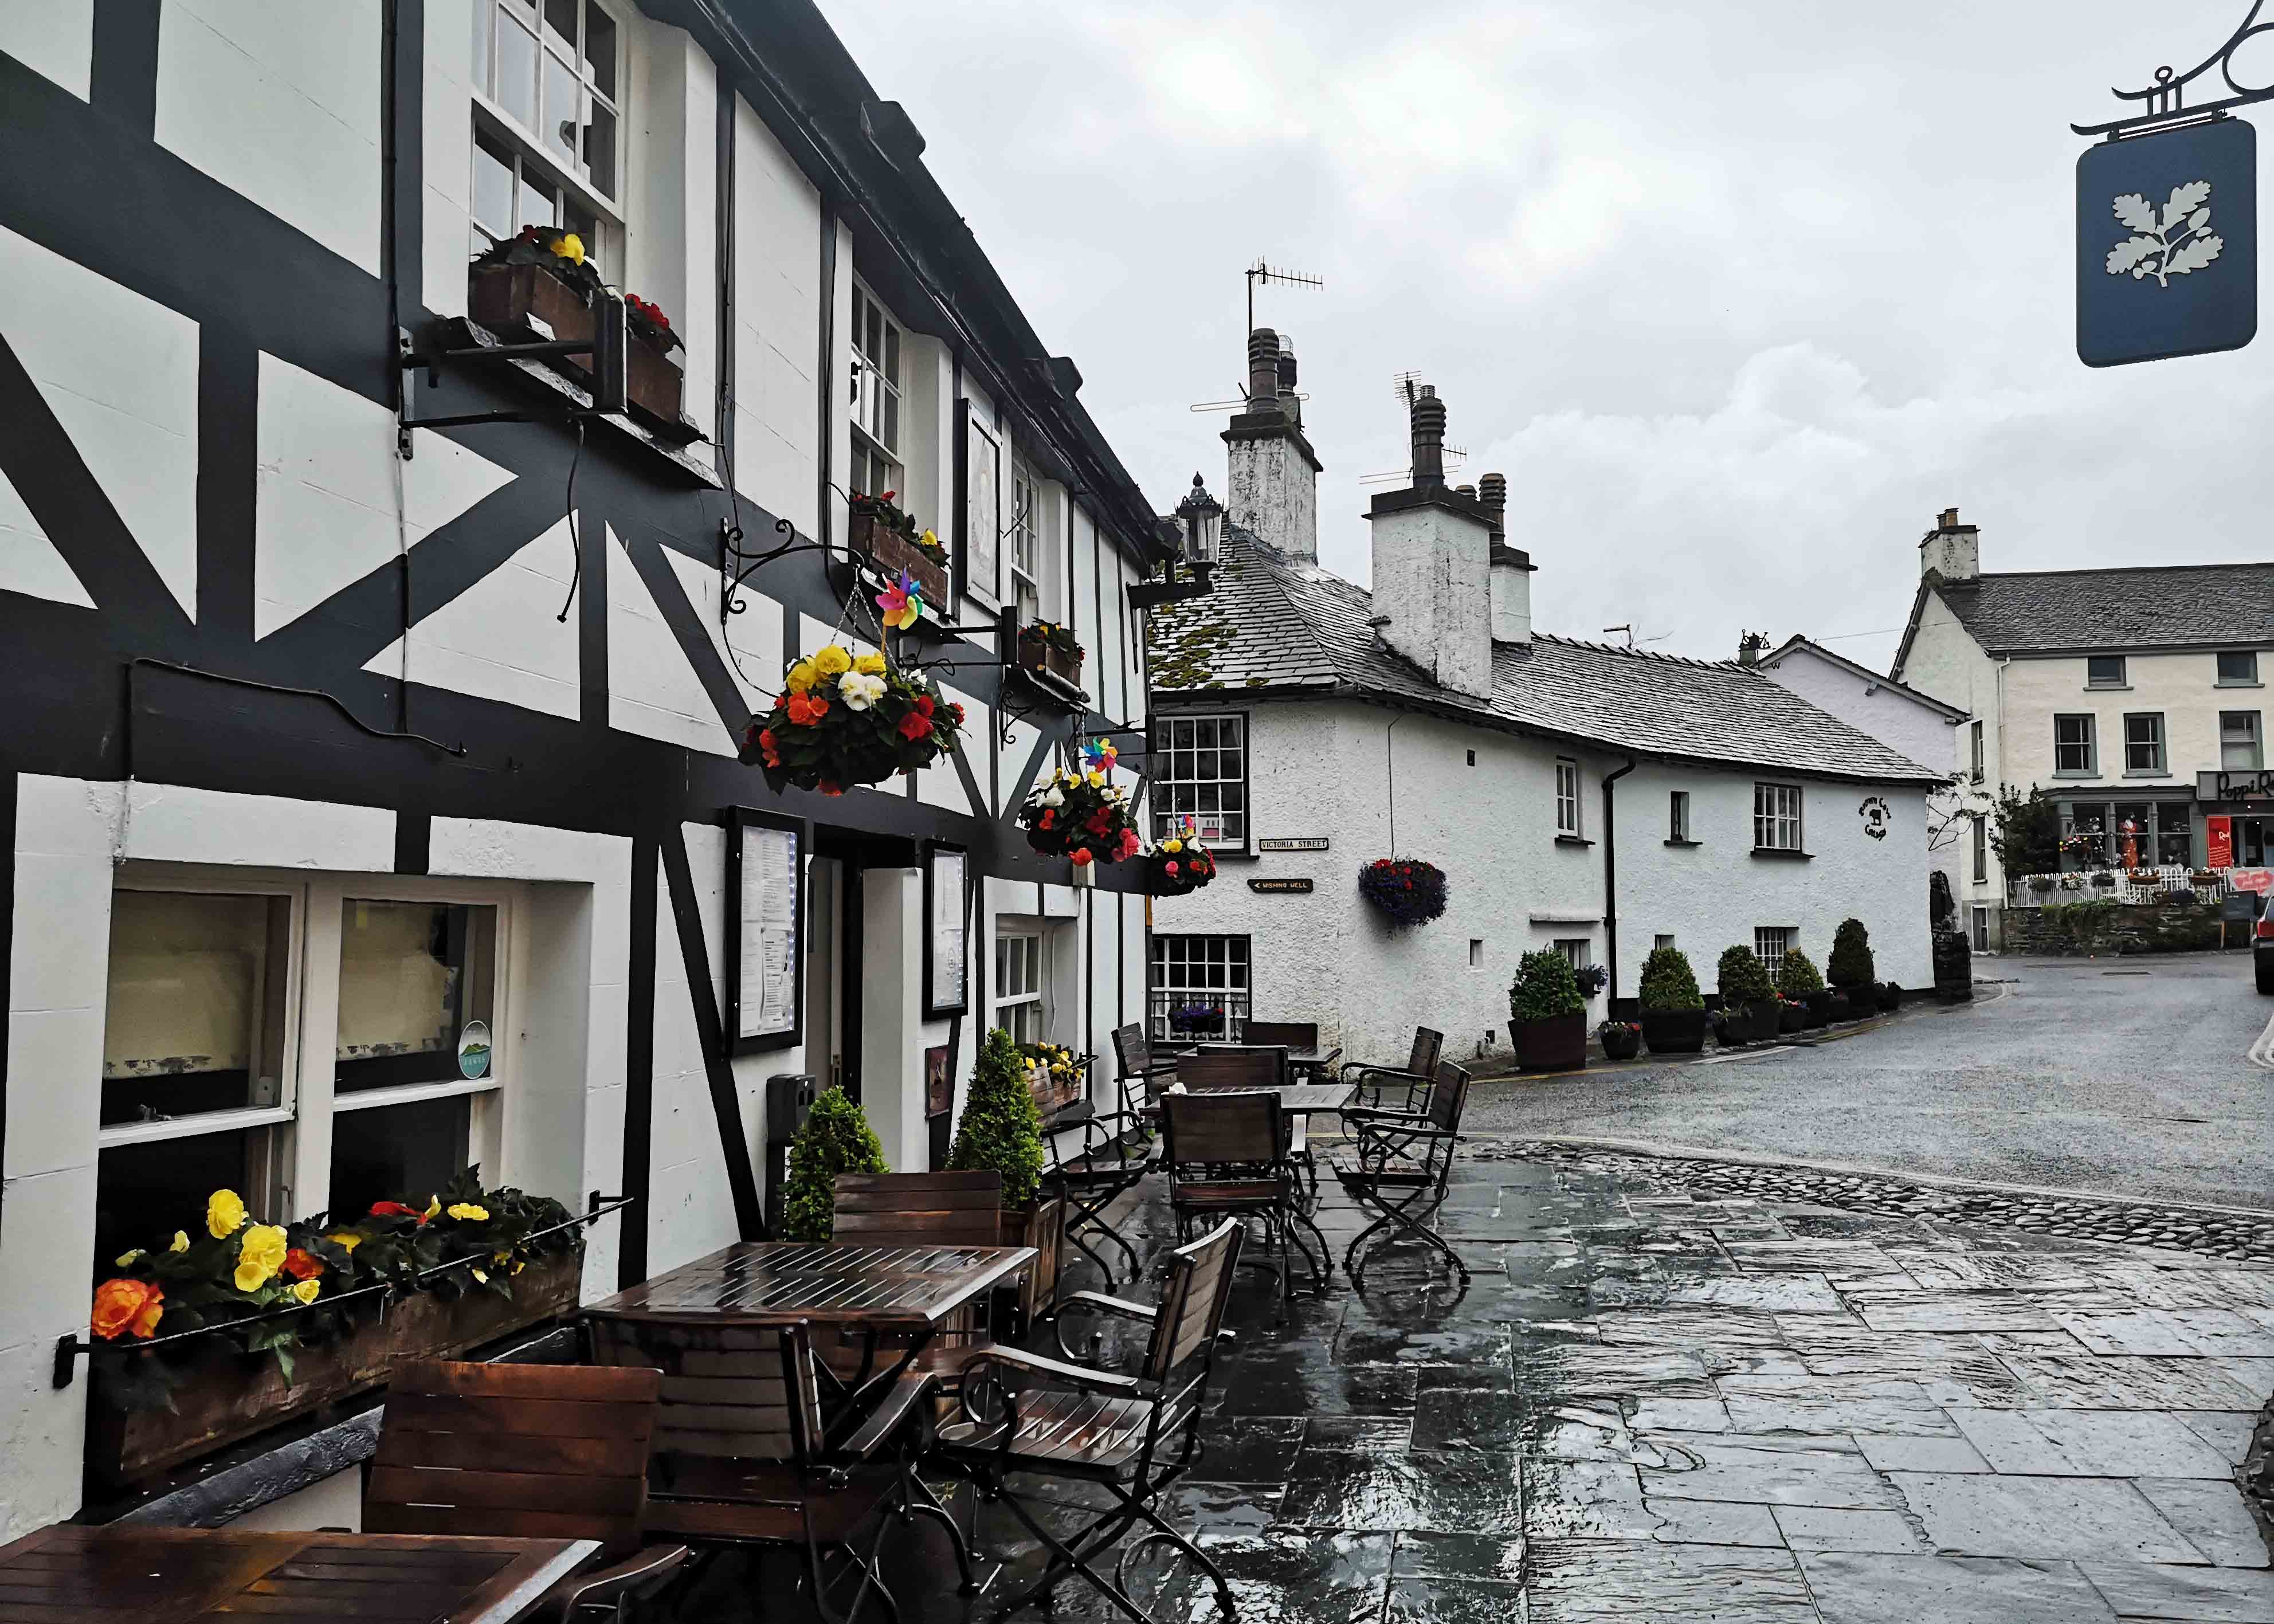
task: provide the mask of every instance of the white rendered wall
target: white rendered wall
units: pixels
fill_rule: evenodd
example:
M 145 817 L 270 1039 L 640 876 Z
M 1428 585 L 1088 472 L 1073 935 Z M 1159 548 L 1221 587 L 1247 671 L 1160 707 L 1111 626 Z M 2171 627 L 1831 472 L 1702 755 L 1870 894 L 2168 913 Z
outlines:
M 2265 721 L 2274 710 L 2264 686 L 2218 686 L 2215 652 L 2128 654 L 2124 688 L 2093 688 L 2086 686 L 2086 661 L 2082 657 L 2017 658 L 2007 663 L 2004 691 L 2007 763 L 2016 782 L 2058 790 L 2065 781 L 2117 786 L 2112 799 L 2129 790 L 2193 788 L 2197 772 L 2219 767 L 2219 714 L 2226 710 L 2260 711 L 2262 742 Z M 2094 772 L 2083 778 L 2056 777 L 2052 718 L 2057 714 L 2094 714 L 2098 759 Z M 2127 771 L 2123 747 L 2125 716 L 2159 712 L 2165 720 L 2165 770 L 2151 774 Z M 2274 674 L 2274 650 L 2260 654 L 2261 675 Z
M 1283 552 L 1315 560 L 1317 549 L 1316 473 L 1300 449 L 1288 438 L 1239 439 L 1227 444 L 1227 489 L 1224 506 L 1231 522 L 1253 531 L 1266 544 Z
M 1899 677 L 1907 684 L 1956 707 L 1984 724 L 1984 779 L 1978 788 L 1969 784 L 1963 793 L 1963 810 L 1985 816 L 2001 786 L 2009 785 L 2025 794 L 2033 781 L 2025 770 L 2018 772 L 2000 701 L 2009 665 L 1988 656 L 1936 592 L 1929 592 L 1922 607 L 1917 631 Z M 1934 865 L 1950 876 L 1962 927 L 1969 923 L 1970 906 L 2001 904 L 2005 890 L 2002 868 L 1993 847 L 1985 847 L 1984 880 L 1973 879 L 1970 828 L 1962 828 L 1956 842 L 1936 852 Z M 1967 725 L 1959 726 L 1952 768 L 1970 770 L 1971 747 Z

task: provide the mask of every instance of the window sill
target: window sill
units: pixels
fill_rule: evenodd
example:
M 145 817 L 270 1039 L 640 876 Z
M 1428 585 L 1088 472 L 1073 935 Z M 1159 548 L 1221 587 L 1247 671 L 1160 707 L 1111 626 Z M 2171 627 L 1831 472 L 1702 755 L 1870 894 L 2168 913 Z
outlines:
M 1558 833 L 1555 838 L 1555 845 L 1583 849 L 1592 846 L 1595 842 L 1576 835 Z
M 1219 864 L 1226 862 L 1253 862 L 1260 861 L 1260 853 L 1251 850 L 1208 846 L 1202 843 L 1211 856 Z
M 2079 782 L 2090 781 L 2098 776 L 2093 770 L 2074 771 L 2056 770 L 2052 775 L 2054 779 L 2059 780 Z
M 716 470 L 626 415 L 607 415 L 595 419 L 651 452 L 681 474 L 715 490 L 725 486 Z M 540 361 L 516 356 L 505 358 L 505 364 L 531 381 L 561 398 L 567 408 L 590 410 L 593 399 L 589 391 Z M 486 350 L 512 341 L 467 318 L 450 318 L 438 324 L 442 336 L 454 341 L 463 336 L 465 347 Z M 708 443 L 698 429 L 689 446 Z M 458 361 L 453 365 L 471 366 L 474 361 Z
M 1693 848 L 1700 846 L 1703 843 L 1698 840 L 1687 838 L 1668 838 L 1663 842 L 1668 847 Z
M 1815 854 L 1796 848 L 1780 848 L 1754 846 L 1750 854 L 1757 860 L 1788 861 L 1812 861 Z
M 2264 686 L 2263 680 L 2217 680 L 2214 686 L 2218 688 L 2259 688 Z
M 2154 770 L 2127 770 L 2122 776 L 2125 779 L 2150 779 L 2169 778 L 2172 776 L 2169 769 L 2157 769 Z
M 2106 692 L 2127 692 L 2133 691 L 2133 686 L 2127 683 L 2117 684 L 2099 684 L 2087 683 L 2083 691 L 2093 693 Z

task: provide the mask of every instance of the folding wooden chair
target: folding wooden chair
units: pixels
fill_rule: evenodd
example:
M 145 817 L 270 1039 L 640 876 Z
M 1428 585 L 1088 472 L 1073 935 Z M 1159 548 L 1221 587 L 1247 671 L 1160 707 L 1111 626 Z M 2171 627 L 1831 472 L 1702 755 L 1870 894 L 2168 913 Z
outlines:
M 1262 1220 L 1268 1240 L 1276 1240 L 1282 1307 L 1292 1296 L 1291 1253 L 1301 1253 L 1315 1289 L 1323 1291 L 1330 1261 L 1325 1241 L 1301 1210 L 1299 1174 L 1291 1162 L 1289 1124 L 1276 1090 L 1165 1094 L 1160 1103 L 1171 1212 L 1181 1240 L 1188 1238 L 1195 1224 L 1228 1218 Z M 1319 1245 L 1315 1256 L 1297 1230 L 1307 1227 Z M 1241 1057 L 1202 1056 L 1208 1061 Z
M 716 1549 L 741 1544 L 801 1550 L 816 1610 L 826 1624 L 849 1624 L 874 1588 L 896 1624 L 900 1613 L 877 1563 L 891 1523 L 925 1516 L 947 1529 L 966 1595 L 978 1590 L 962 1530 L 914 1472 L 915 1461 L 930 1441 L 938 1380 L 924 1371 L 905 1372 L 854 1435 L 835 1447 L 825 1443 L 820 1374 L 809 1327 L 802 1322 L 780 1330 L 691 1325 L 638 1312 L 589 1313 L 586 1320 L 597 1363 L 660 1370 L 660 1408 L 649 1461 L 648 1527 L 656 1533 Z M 830 1599 L 831 1587 L 857 1573 L 860 1581 L 841 1611 Z M 850 1567 L 832 1582 L 824 1566 L 832 1557 Z
M 390 1381 L 380 1438 L 365 1494 L 362 1520 L 365 1532 L 420 1534 L 485 1534 L 599 1539 L 607 1569 L 572 1575 L 553 1590 L 526 1617 L 572 1624 L 621 1615 L 628 1604 L 654 1595 L 672 1580 L 690 1553 L 682 1544 L 642 1546 L 649 1447 L 657 1417 L 661 1380 L 653 1371 L 563 1365 L 421 1361 L 403 1365 Z
M 1001 1173 L 988 1169 L 878 1175 L 839 1174 L 834 1180 L 834 1243 L 840 1245 L 993 1247 L 1001 1244 Z M 974 1302 L 940 1328 L 918 1357 L 915 1368 L 932 1372 L 951 1387 L 973 1354 L 986 1346 L 985 1305 Z M 842 1375 L 851 1372 L 840 1357 L 828 1361 Z
M 1241 1238 L 1239 1222 L 1228 1219 L 1206 1236 L 1168 1254 L 1158 1306 L 1118 1303 L 1120 1312 L 1152 1323 L 1147 1352 L 1136 1375 L 1111 1374 L 1005 1347 L 970 1366 L 964 1418 L 941 1428 L 937 1459 L 972 1476 L 990 1498 L 1002 1500 L 1051 1554 L 1044 1574 L 1000 1606 L 1006 1614 L 1078 1573 L 1137 1624 L 1152 1624 L 1126 1590 L 1129 1562 L 1144 1546 L 1164 1542 L 1194 1560 L 1214 1583 L 1219 1605 L 1229 1617 L 1234 1599 L 1223 1573 L 1204 1552 L 1160 1515 L 1160 1498 L 1198 1457 L 1201 1417 Z M 1065 1538 L 1005 1483 L 1009 1478 L 1026 1476 L 1073 1479 L 1101 1485 L 1116 1502 Z M 1151 1529 L 1126 1547 L 1111 1579 L 1093 1564 L 1141 1521 Z
M 1362 1107 L 1413 1111 L 1423 1108 L 1442 1053 L 1443 1034 L 1434 1029 L 1417 1026 L 1407 1063 L 1402 1067 L 1376 1066 L 1361 1063 L 1345 1064 L 1341 1073 L 1343 1079 L 1354 1085 L 1350 1102 Z
M 1413 1235 L 1450 1260 L 1465 1286 L 1471 1274 L 1457 1252 L 1427 1224 L 1443 1203 L 1459 1139 L 1457 1132 L 1471 1079 L 1462 1067 L 1440 1062 L 1426 1113 L 1418 1117 L 1397 1113 L 1395 1120 L 1367 1125 L 1359 1131 L 1352 1161 L 1335 1162 L 1333 1169 L 1346 1195 L 1379 1216 L 1352 1241 L 1345 1256 L 1345 1270 L 1354 1287 L 1362 1288 L 1362 1270 L 1372 1255 L 1367 1243 L 1381 1237 L 1374 1250 L 1401 1235 Z

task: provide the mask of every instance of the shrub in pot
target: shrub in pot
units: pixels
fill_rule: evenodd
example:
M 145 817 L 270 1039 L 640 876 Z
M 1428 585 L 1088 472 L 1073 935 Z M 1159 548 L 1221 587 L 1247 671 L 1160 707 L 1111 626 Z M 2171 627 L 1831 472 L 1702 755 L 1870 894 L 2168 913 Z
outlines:
M 1723 1048 L 1738 1046 L 1751 1041 L 1751 1015 L 1742 1009 L 1735 1011 L 1723 1008 L 1711 1011 L 1710 1023 L 1717 1045 Z
M 783 1209 L 783 1239 L 825 1243 L 833 1237 L 835 1177 L 841 1173 L 881 1175 L 889 1172 L 879 1141 L 860 1106 L 833 1085 L 817 1096 L 790 1149 Z
M 1586 1056 L 1585 1002 L 1580 994 L 1570 963 L 1560 951 L 1551 949 L 1525 952 L 1510 991 L 1510 1034 L 1521 1068 L 1527 1071 L 1558 1070 L 1585 1066 Z
M 1891 981 L 1878 984 L 1876 990 L 1878 1008 L 1883 1011 L 1893 1011 L 1899 1008 L 1901 1001 L 1902 990 L 1899 983 Z
M 1854 1004 L 1859 992 L 1867 995 L 1876 981 L 1876 968 L 1866 927 L 1860 921 L 1850 916 L 1837 927 L 1826 967 L 1826 979 L 1833 989 L 1847 994 Z
M 1829 995 L 1829 1019 L 1835 1024 L 1852 1020 L 1858 1014 L 1849 993 L 1835 988 Z M 1864 996 L 1869 996 L 1868 989 Z
M 1627 1060 L 1637 1056 L 1643 1031 L 1639 1024 L 1616 1020 L 1606 1020 L 1599 1025 L 1597 1032 L 1603 1046 L 1606 1058 L 1611 1060 Z
M 1653 1054 L 1701 1052 L 1706 1024 L 1705 1004 L 1686 954 L 1670 946 L 1653 949 L 1644 962 L 1639 986 L 1640 1023 L 1643 1038 Z
M 1777 990 L 1783 996 L 1803 1004 L 1809 1027 L 1819 1027 L 1826 1024 L 1830 1016 L 1829 995 L 1823 979 L 1811 959 L 1801 950 L 1796 947 L 1787 950 L 1777 972 Z
M 1717 966 L 1720 995 L 1725 1008 L 1748 1015 L 1751 1034 L 1763 1039 L 1773 1038 L 1779 1031 L 1781 1019 L 1775 987 L 1766 966 L 1750 947 L 1739 944 L 1724 950 Z
M 1801 1000 L 1779 996 L 1779 1030 L 1781 1034 L 1789 1034 L 1805 1030 L 1811 1022 L 1806 1005 Z

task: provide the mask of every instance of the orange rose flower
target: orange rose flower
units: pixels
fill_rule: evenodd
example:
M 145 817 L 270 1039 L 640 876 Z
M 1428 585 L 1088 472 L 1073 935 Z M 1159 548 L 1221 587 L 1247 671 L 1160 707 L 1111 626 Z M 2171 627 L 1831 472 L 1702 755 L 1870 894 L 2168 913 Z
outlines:
M 282 1272 L 296 1281 L 312 1280 L 322 1274 L 326 1267 L 321 1260 L 302 1248 L 294 1247 L 288 1250 L 282 1268 Z
M 805 695 L 791 695 L 787 708 L 790 721 L 795 725 L 814 725 L 830 710 L 828 700 L 812 698 Z
M 151 1335 L 161 1315 L 162 1289 L 148 1282 L 115 1277 L 100 1284 L 95 1292 L 89 1322 L 94 1334 L 108 1342 L 130 1330 L 139 1336 Z

